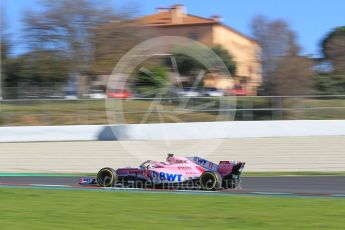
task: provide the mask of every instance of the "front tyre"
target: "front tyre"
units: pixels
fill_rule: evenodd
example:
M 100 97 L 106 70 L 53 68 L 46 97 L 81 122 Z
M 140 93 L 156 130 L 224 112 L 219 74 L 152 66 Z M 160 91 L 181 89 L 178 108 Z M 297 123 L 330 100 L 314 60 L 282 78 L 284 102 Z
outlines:
M 96 179 L 97 179 L 97 183 L 102 187 L 114 187 L 117 181 L 117 175 L 114 169 L 108 167 L 106 168 L 102 168 L 98 173 Z
M 218 172 L 206 171 L 201 175 L 199 180 L 200 184 L 202 190 L 208 190 L 208 191 L 212 190 L 221 189 L 222 181 L 222 179 L 219 173 Z

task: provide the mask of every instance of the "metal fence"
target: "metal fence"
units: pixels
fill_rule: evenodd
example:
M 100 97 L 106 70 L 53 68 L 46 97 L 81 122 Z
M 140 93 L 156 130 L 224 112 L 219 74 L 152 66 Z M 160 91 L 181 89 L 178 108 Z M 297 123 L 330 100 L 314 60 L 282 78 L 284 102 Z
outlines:
M 235 97 L 184 97 L 162 98 L 139 98 L 98 100 L 94 99 L 79 99 L 75 100 L 59 99 L 26 99 L 4 100 L 0 100 L 0 126 L 43 125 L 83 125 L 90 124 L 127 123 L 196 122 L 210 121 L 245 120 L 282 120 L 305 119 L 345 119 L 345 95 L 330 96 L 305 96 L 261 97 L 263 96 L 251 97 L 247 96 L 234 98 Z
M 63 99 L 68 91 L 67 87 L 66 86 L 61 84 L 57 84 L 54 86 L 47 87 L 33 86 L 27 86 L 23 84 L 19 87 L 4 87 L 2 90 L 2 97 L 9 100 L 22 99 Z M 49 83 L 50 85 L 54 85 L 54 83 Z

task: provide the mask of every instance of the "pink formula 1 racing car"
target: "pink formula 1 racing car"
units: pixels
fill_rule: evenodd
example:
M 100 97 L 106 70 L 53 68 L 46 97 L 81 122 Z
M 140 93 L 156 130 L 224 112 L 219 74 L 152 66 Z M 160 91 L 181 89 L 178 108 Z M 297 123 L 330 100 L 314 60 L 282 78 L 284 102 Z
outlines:
M 116 170 L 108 167 L 101 169 L 98 173 L 96 178 L 81 178 L 79 183 L 85 185 L 96 184 L 102 187 L 130 187 L 153 188 L 168 188 L 179 189 L 177 188 L 190 189 L 216 190 L 224 188 L 227 189 L 233 189 L 238 187 L 240 180 L 240 176 L 245 164 L 244 162 L 236 161 L 220 161 L 219 165 L 199 157 L 177 157 L 172 154 L 168 154 L 166 162 L 160 162 L 149 160 L 143 163 L 137 168 L 120 168 Z

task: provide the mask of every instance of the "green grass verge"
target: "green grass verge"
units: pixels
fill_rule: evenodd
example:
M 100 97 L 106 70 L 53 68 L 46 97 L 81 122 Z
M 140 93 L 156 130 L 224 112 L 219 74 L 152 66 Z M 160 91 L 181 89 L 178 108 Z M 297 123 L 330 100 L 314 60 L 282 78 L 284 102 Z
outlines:
M 269 230 L 296 229 L 345 229 L 343 218 L 345 214 L 345 199 L 327 198 L 260 197 L 242 196 L 225 196 L 203 195 L 145 193 L 90 191 L 47 190 L 25 189 L 0 189 L 1 204 L 0 209 L 1 216 L 0 221 L 1 228 L 9 230 L 22 229 L 134 229 L 261 229 Z

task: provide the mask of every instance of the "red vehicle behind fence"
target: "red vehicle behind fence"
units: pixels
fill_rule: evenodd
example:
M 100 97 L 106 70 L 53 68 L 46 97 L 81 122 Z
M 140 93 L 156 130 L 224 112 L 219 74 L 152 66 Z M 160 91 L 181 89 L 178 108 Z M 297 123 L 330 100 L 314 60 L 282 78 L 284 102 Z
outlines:
M 245 96 L 247 95 L 247 91 L 244 89 L 242 85 L 238 84 L 236 84 L 233 88 L 226 90 L 226 91 L 225 95 L 228 96 Z
M 107 97 L 110 98 L 127 98 L 131 97 L 131 94 L 129 90 L 125 89 L 111 89 L 107 91 Z

